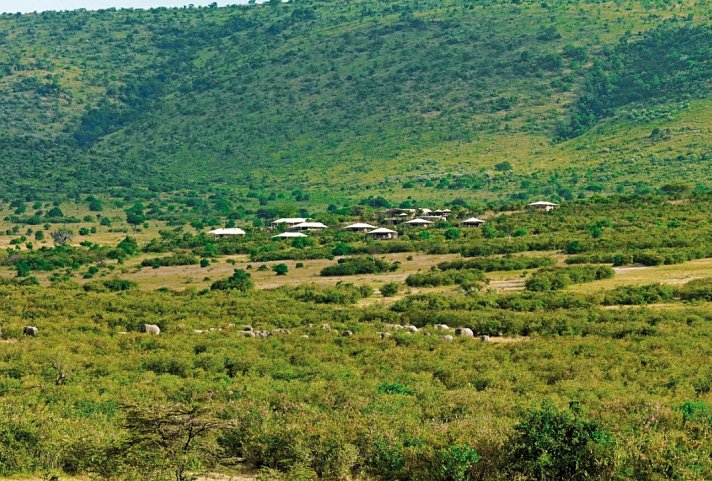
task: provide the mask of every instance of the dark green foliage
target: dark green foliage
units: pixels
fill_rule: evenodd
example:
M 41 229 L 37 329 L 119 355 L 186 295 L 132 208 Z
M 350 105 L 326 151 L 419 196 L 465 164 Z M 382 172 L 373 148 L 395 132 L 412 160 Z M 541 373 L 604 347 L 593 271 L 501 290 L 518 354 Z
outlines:
M 98 246 L 94 244 L 88 247 L 59 246 L 54 248 L 45 247 L 35 250 L 22 251 L 12 255 L 5 259 L 5 263 L 13 264 L 17 269 L 25 274 L 31 271 L 52 271 L 61 268 L 65 268 L 78 269 L 80 266 L 105 260 L 114 257 L 114 249 Z
M 241 269 L 236 269 L 231 277 L 214 282 L 211 286 L 211 290 L 236 290 L 244 292 L 251 290 L 254 286 L 254 282 L 251 278 L 251 274 Z
M 392 282 L 390 283 L 386 283 L 381 286 L 379 290 L 384 297 L 390 297 L 394 296 L 398 293 L 400 286 L 397 282 Z
M 146 221 L 145 208 L 143 204 L 137 201 L 133 206 L 126 210 L 126 221 L 135 228 L 140 225 Z
M 348 244 L 342 243 L 338 243 L 334 248 L 332 251 L 332 255 L 337 256 L 342 256 L 350 254 L 352 250 L 350 246 Z
M 712 257 L 712 247 L 704 245 L 694 247 L 664 247 L 653 249 L 613 252 L 604 252 L 600 251 L 572 256 L 566 259 L 566 264 L 599 263 L 610 263 L 616 266 L 620 266 L 632 264 L 641 264 L 647 266 L 653 266 L 677 264 L 697 259 Z
M 712 75 L 712 59 L 710 52 L 712 41 L 712 26 L 661 27 L 643 35 L 643 39 L 625 40 L 603 58 L 595 61 L 587 81 L 584 95 L 578 100 L 571 122 L 561 129 L 561 135 L 568 137 L 579 135 L 602 118 L 611 115 L 616 109 L 634 102 L 651 101 L 667 101 L 671 99 L 705 95 L 707 82 Z
M 706 278 L 690 281 L 678 289 L 678 294 L 682 300 L 695 301 L 705 301 L 712 302 L 712 278 Z
M 280 263 L 282 264 L 277 264 L 273 266 L 272 265 L 272 270 L 279 276 L 283 276 L 287 274 L 288 272 L 288 267 L 286 264 Z
M 611 436 L 603 430 L 598 422 L 585 419 L 577 410 L 560 411 L 552 403 L 544 402 L 540 409 L 529 412 L 523 420 L 515 426 L 515 434 L 508 440 L 507 449 L 511 454 L 510 463 L 511 472 L 529 479 L 564 479 L 572 481 L 594 479 L 606 479 L 614 469 L 614 453 L 615 444 Z
M 377 387 L 377 392 L 383 394 L 395 394 L 412 395 L 413 391 L 402 384 L 397 382 L 393 383 L 385 382 L 381 382 Z
M 438 264 L 437 268 L 443 271 L 457 269 L 469 269 L 485 271 L 485 272 L 521 270 L 551 266 L 556 263 L 556 259 L 549 257 L 538 257 L 516 256 L 507 255 L 502 257 L 478 258 L 477 259 L 449 261 Z
M 476 287 L 479 283 L 485 280 L 483 271 L 472 269 L 460 269 L 441 272 L 436 270 L 430 272 L 413 274 L 409 275 L 406 279 L 406 285 L 413 287 L 425 286 L 434 287 L 444 285 L 451 285 L 456 284 L 468 288 Z
M 680 408 L 682 415 L 683 422 L 693 422 L 697 421 L 712 427 L 712 404 L 704 401 L 686 401 Z
M 477 476 L 472 469 L 481 459 L 476 450 L 467 446 L 456 445 L 445 449 L 441 449 L 438 456 L 441 462 L 440 477 L 441 481 L 468 481 L 477 479 Z
M 658 284 L 650 284 L 641 286 L 624 286 L 618 287 L 606 293 L 604 299 L 604 304 L 611 305 L 638 305 L 669 301 L 674 297 L 675 292 L 672 287 Z
M 339 259 L 335 265 L 324 267 L 319 274 L 322 276 L 339 276 L 363 274 L 369 274 L 394 271 L 398 268 L 398 264 L 390 262 L 370 256 L 358 256 Z
M 461 237 L 461 232 L 459 229 L 455 228 L 448 228 L 444 233 L 444 235 L 445 239 L 452 240 L 457 239 Z
M 549 291 L 562 289 L 572 284 L 591 282 L 597 280 L 613 278 L 614 274 L 614 270 L 607 266 L 577 266 L 573 267 L 549 267 L 540 269 L 532 274 L 526 281 L 526 289 L 532 291 Z
M 288 296 L 303 302 L 312 302 L 320 304 L 352 304 L 363 298 L 368 297 L 372 295 L 372 289 L 367 286 L 358 286 L 348 283 L 338 283 L 337 286 L 321 288 L 314 285 L 304 285 L 286 290 Z
M 127 236 L 117 245 L 117 249 L 121 250 L 127 255 L 131 256 L 136 254 L 139 252 L 139 248 L 137 240 L 134 237 Z
M 168 266 L 173 266 L 194 265 L 199 263 L 199 259 L 195 256 L 191 254 L 181 253 L 175 253 L 169 256 L 150 258 L 142 260 L 141 266 L 146 267 L 151 267 L 156 268 Z
M 138 284 L 133 281 L 116 278 L 99 281 L 93 281 L 84 285 L 84 290 L 92 292 L 118 292 L 132 290 L 138 288 Z

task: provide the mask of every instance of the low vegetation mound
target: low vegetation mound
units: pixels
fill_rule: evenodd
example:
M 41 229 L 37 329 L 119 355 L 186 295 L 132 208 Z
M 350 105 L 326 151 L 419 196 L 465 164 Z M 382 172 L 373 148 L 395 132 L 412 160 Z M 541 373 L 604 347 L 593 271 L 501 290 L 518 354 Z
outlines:
M 342 258 L 337 261 L 337 264 L 325 267 L 320 272 L 320 276 L 345 276 L 363 274 L 371 274 L 397 271 L 399 266 L 399 262 L 391 262 L 371 256 L 356 256 Z
M 571 284 L 585 283 L 603 279 L 609 279 L 613 277 L 615 273 L 611 267 L 605 266 L 574 266 L 570 267 L 564 267 L 542 268 L 533 273 L 526 281 L 525 285 L 527 290 L 534 291 L 549 291 L 563 289 Z
M 406 278 L 406 285 L 413 287 L 434 287 L 446 285 L 460 285 L 463 289 L 468 290 L 477 289 L 486 279 L 483 271 L 475 269 L 457 269 L 459 270 L 444 271 L 434 270 L 429 272 L 412 274 Z

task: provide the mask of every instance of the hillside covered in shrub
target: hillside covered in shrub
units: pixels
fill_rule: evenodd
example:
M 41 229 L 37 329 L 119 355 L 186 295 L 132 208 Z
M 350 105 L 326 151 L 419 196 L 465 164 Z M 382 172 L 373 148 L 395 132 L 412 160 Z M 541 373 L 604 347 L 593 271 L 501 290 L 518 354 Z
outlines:
M 709 187 L 710 79 L 712 75 L 709 2 L 569 2 L 430 0 L 415 2 L 302 0 L 249 6 L 0 15 L 0 126 L 0 161 L 7 200 L 63 197 L 84 194 L 152 199 L 162 192 L 211 198 L 221 206 L 279 205 L 285 202 L 326 203 L 373 194 L 398 198 L 435 199 L 462 197 L 515 200 L 542 195 L 563 199 L 599 192 L 643 192 L 658 189 L 674 178 L 702 189 Z

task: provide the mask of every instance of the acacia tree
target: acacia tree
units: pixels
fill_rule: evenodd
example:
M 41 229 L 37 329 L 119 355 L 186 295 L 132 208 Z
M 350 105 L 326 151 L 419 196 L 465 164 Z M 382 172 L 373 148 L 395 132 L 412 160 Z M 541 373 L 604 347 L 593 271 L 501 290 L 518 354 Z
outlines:
M 73 231 L 65 228 L 61 228 L 52 232 L 51 236 L 55 245 L 58 246 L 63 246 L 70 242 L 74 236 Z
M 131 468 L 143 474 L 145 479 L 165 479 L 169 476 L 177 481 L 186 481 L 193 479 L 192 474 L 206 468 L 211 468 L 218 462 L 220 452 L 217 442 L 217 434 L 224 428 L 224 422 L 214 417 L 208 409 L 202 406 L 173 404 L 159 405 L 153 404 L 149 406 L 130 405 L 124 406 L 125 418 L 123 426 L 127 433 L 127 437 L 121 449 L 123 458 Z
M 136 202 L 135 204 L 126 210 L 127 221 L 133 228 L 134 232 L 136 231 L 138 226 L 142 224 L 146 221 L 145 210 L 144 206 L 141 202 Z

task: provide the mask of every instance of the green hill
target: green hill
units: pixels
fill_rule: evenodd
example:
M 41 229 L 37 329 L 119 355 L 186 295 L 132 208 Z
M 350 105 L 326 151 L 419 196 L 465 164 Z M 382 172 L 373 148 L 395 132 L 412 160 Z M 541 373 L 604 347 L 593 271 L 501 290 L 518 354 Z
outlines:
M 624 2 L 432 1 L 405 2 L 369 1 L 311 1 L 245 7 L 86 11 L 0 16 L 0 160 L 6 201 L 92 194 L 118 197 L 178 199 L 211 195 L 245 207 L 301 201 L 305 206 L 353 201 L 372 195 L 399 202 L 409 197 L 420 200 L 519 201 L 541 196 L 568 198 L 596 193 L 648 191 L 676 181 L 704 190 L 710 186 L 712 109 L 712 28 L 709 2 Z

